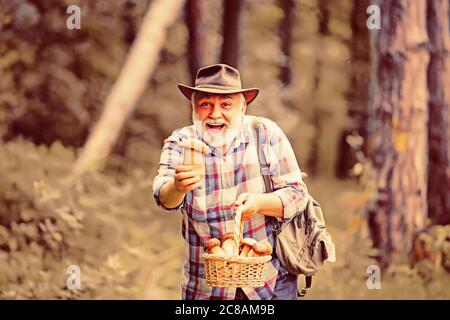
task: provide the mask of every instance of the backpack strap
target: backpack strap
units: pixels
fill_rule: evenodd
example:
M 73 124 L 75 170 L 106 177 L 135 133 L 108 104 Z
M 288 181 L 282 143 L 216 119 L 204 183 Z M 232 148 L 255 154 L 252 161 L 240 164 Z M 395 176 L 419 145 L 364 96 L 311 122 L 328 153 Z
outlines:
M 270 172 L 268 163 L 266 160 L 264 153 L 260 147 L 260 141 L 259 128 L 261 117 L 255 117 L 252 121 L 252 128 L 256 133 L 256 144 L 257 154 L 260 166 L 260 171 L 264 181 L 266 193 L 273 192 L 272 182 L 268 173 Z M 312 285 L 312 276 L 305 276 L 305 287 L 302 288 L 301 291 L 297 291 L 299 297 L 304 297 L 311 287 Z M 274 228 L 277 235 L 280 231 L 280 227 L 281 227 L 279 223 L 275 223 Z
M 269 173 L 270 171 L 269 165 L 267 161 L 266 160 L 264 153 L 260 147 L 260 141 L 259 128 L 261 117 L 255 117 L 252 121 L 252 129 L 255 130 L 256 134 L 256 144 L 257 154 L 260 166 L 260 171 L 264 181 L 266 193 L 274 192 L 273 191 L 273 189 Z
M 312 285 L 312 276 L 306 276 L 305 279 L 305 285 L 299 293 L 298 291 L 298 296 L 300 297 L 304 297 L 311 287 Z

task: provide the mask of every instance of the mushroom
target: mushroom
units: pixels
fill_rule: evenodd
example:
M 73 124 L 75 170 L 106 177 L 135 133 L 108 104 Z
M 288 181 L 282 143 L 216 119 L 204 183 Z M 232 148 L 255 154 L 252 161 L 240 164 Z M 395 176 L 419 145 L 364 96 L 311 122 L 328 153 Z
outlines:
M 197 139 L 191 138 L 187 138 L 189 139 L 181 140 L 178 144 L 179 146 L 183 148 L 191 150 L 191 152 L 196 152 L 202 155 L 209 152 L 210 148 L 202 141 Z
M 208 146 L 202 141 L 192 138 L 182 140 L 177 144 L 184 149 L 183 155 L 184 155 L 183 163 L 192 165 L 194 170 L 196 171 L 202 183 L 202 188 L 204 185 L 205 168 L 204 159 L 204 153 L 208 153 L 210 150 Z
M 262 241 L 255 243 L 252 248 L 248 254 L 249 257 L 257 257 L 264 256 L 272 254 L 273 249 L 269 242 L 266 240 L 262 240 Z
M 204 242 L 204 248 L 207 253 L 212 254 L 225 255 L 225 253 L 220 246 L 220 240 L 216 238 L 212 238 Z
M 238 255 L 238 250 L 237 243 L 235 238 L 235 234 L 232 232 L 227 232 L 229 233 L 225 233 L 222 237 L 222 248 L 226 255 L 229 256 L 233 256 Z
M 257 243 L 258 242 L 254 239 L 250 238 L 244 238 L 242 241 L 242 249 L 240 255 L 241 256 L 248 256 L 248 254 L 252 248 L 255 243 Z

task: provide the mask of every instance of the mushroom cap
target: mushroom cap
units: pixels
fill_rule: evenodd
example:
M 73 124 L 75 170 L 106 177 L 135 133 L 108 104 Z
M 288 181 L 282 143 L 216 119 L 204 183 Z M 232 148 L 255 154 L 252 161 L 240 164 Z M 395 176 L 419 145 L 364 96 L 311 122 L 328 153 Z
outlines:
M 272 254 L 273 250 L 273 249 L 270 243 L 267 242 L 266 245 L 267 250 L 267 254 Z
M 216 238 L 212 238 L 204 242 L 204 246 L 205 250 L 209 250 L 215 247 L 216 246 L 220 246 L 220 240 Z
M 229 232 L 222 235 L 222 242 L 229 239 L 234 239 L 235 235 L 234 232 Z
M 273 250 L 271 245 L 269 243 L 265 242 L 258 242 L 254 244 L 252 248 L 254 252 L 256 252 L 260 254 L 271 254 Z
M 257 241 L 255 239 L 251 238 L 244 238 L 243 240 L 242 238 L 241 244 L 244 245 L 248 245 L 252 247 L 256 242 L 257 244 Z
M 210 149 L 203 141 L 197 139 L 191 138 L 187 138 L 189 139 L 181 140 L 178 144 L 179 146 L 185 148 L 194 150 L 201 153 L 207 153 L 211 150 Z

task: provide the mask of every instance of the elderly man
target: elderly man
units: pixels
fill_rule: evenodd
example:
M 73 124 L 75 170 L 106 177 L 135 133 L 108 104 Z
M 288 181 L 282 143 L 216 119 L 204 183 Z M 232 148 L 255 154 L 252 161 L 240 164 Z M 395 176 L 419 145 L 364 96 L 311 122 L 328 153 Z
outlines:
M 175 211 L 180 208 L 183 213 L 182 232 L 186 245 L 182 285 L 182 299 L 297 299 L 297 275 L 288 273 L 274 253 L 267 270 L 264 287 L 227 288 L 209 287 L 205 283 L 204 268 L 201 258 L 203 251 L 203 242 L 211 238 L 220 238 L 224 233 L 233 231 L 235 227 L 234 217 L 236 208 L 240 206 L 242 210 L 243 228 L 243 237 L 249 237 L 259 241 L 266 240 L 274 245 L 274 224 L 277 220 L 288 219 L 298 212 L 304 209 L 304 200 L 308 192 L 292 149 L 284 133 L 273 121 L 263 118 L 259 122 L 259 139 L 260 147 L 269 165 L 269 172 L 274 192 L 266 193 L 257 155 L 256 140 L 252 124 L 255 117 L 245 115 L 247 106 L 256 98 L 259 92 L 258 88 L 242 89 L 239 73 L 236 69 L 224 64 L 217 64 L 200 69 L 197 74 L 194 87 L 178 85 L 179 89 L 191 102 L 193 125 L 176 130 L 164 141 L 158 174 L 153 182 L 154 198 L 160 207 L 169 211 Z M 203 156 L 205 171 L 203 176 L 189 164 L 183 164 L 183 152 L 178 143 L 191 138 L 202 140 L 209 147 Z

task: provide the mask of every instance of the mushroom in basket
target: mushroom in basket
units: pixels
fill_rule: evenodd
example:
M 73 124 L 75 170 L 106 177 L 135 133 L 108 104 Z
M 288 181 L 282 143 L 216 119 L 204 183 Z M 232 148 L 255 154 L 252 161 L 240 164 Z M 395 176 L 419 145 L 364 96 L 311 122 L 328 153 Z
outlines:
M 248 254 L 249 257 L 258 257 L 262 256 L 271 255 L 273 250 L 271 244 L 266 241 L 263 240 L 254 244 L 252 248 Z
M 235 234 L 232 232 L 227 232 L 229 233 L 225 233 L 222 237 L 222 248 L 226 255 L 229 256 L 237 256 L 238 254 L 238 247 L 236 241 Z
M 212 254 L 225 255 L 225 253 L 220 246 L 220 240 L 216 238 L 211 238 L 211 239 L 204 242 L 204 247 L 205 251 L 209 254 Z
M 249 238 L 244 238 L 241 243 L 242 245 L 242 249 L 240 255 L 241 256 L 248 256 L 248 254 L 252 248 L 255 243 L 256 245 L 257 241 L 255 239 Z

